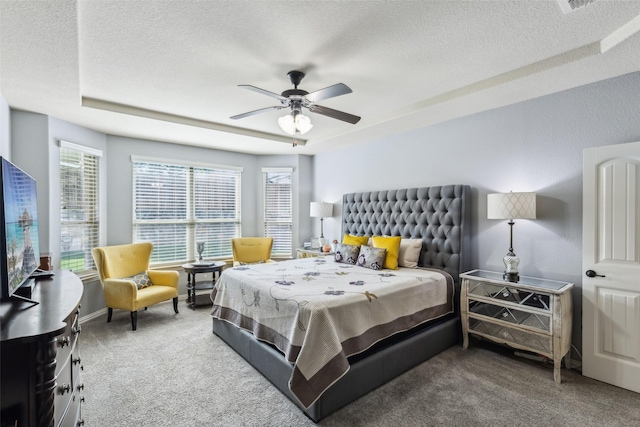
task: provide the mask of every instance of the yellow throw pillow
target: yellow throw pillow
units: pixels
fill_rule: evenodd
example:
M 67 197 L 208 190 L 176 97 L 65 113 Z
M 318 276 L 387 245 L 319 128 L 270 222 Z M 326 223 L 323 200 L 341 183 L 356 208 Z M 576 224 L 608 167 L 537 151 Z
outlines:
M 384 268 L 396 270 L 398 269 L 398 259 L 399 251 L 401 240 L 401 236 L 385 237 L 377 236 L 373 236 L 372 239 L 374 248 L 385 248 L 387 252 L 384 264 Z
M 344 234 L 342 242 L 342 244 L 353 245 L 367 245 L 367 244 L 369 237 L 367 236 L 357 236 L 348 234 Z

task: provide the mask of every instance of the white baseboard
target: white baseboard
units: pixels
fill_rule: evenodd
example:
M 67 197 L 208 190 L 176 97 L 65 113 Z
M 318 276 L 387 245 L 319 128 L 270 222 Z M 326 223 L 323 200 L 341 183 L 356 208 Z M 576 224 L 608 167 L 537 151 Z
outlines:
M 85 316 L 81 316 L 79 319 L 79 323 L 82 324 L 87 321 L 94 319 L 103 315 L 107 313 L 107 309 L 106 307 L 102 309 L 92 313 L 88 314 Z
M 99 310 L 88 314 L 79 318 L 79 323 L 82 324 L 85 322 L 92 320 L 103 315 L 107 314 L 108 310 L 106 306 L 105 308 Z M 178 301 L 183 301 L 187 299 L 187 295 L 183 294 L 178 296 Z M 158 304 L 163 304 L 171 301 L 172 300 L 168 300 L 160 303 Z

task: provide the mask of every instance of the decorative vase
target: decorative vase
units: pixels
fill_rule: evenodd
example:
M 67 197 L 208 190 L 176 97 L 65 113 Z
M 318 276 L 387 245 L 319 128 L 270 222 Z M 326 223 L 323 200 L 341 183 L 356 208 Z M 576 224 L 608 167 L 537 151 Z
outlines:
M 202 241 L 197 243 L 198 261 L 201 262 L 203 261 L 203 257 L 202 254 L 204 251 L 205 246 L 205 242 Z

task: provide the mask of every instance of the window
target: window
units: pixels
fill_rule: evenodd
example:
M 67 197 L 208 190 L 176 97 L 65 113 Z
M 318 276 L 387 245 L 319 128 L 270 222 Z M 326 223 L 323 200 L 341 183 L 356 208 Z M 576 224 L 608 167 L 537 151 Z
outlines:
M 241 168 L 196 164 L 173 164 L 157 159 L 149 159 L 132 156 L 133 166 L 133 192 L 134 196 L 133 217 L 133 241 L 151 241 L 154 245 L 151 262 L 156 263 L 169 263 L 182 262 L 196 259 L 196 242 L 205 242 L 203 258 L 232 257 L 230 238 L 241 236 L 240 197 Z
M 292 250 L 292 170 L 288 168 L 277 169 L 265 168 L 263 170 L 264 196 L 264 234 L 268 237 L 273 237 L 273 242 L 272 255 L 277 256 L 291 256 Z
M 98 171 L 99 159 L 102 155 L 101 151 L 70 143 L 65 141 L 60 141 L 60 241 L 61 245 L 60 256 L 60 264 L 62 269 L 69 269 L 80 274 L 96 268 L 90 250 L 99 245 L 100 222 L 99 213 Z

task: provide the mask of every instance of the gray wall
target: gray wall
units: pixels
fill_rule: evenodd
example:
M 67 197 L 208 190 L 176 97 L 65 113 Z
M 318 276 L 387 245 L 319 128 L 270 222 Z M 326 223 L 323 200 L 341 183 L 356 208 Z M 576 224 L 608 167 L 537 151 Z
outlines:
M 23 111 L 11 110 L 11 139 L 12 161 L 35 178 L 37 182 L 38 200 L 38 213 L 40 220 L 40 249 L 42 253 L 48 252 L 52 254 L 54 266 L 59 267 L 60 229 L 59 214 L 60 210 L 59 197 L 59 141 L 64 140 L 104 151 L 106 150 L 106 135 L 73 124 L 44 115 Z M 101 286 L 97 280 L 84 283 L 85 289 L 81 304 L 85 315 L 104 308 L 104 301 Z M 106 174 L 101 172 L 101 185 L 106 185 Z M 101 165 L 107 160 L 102 158 Z
M 506 254 L 509 242 L 509 228 L 506 221 L 488 220 L 486 216 L 486 195 L 493 192 L 532 191 L 537 193 L 537 220 L 517 220 L 514 229 L 514 250 L 521 260 L 520 273 L 525 275 L 575 283 L 573 344 L 581 349 L 582 152 L 584 148 L 629 142 L 640 141 L 640 72 L 620 77 L 459 119 L 315 156 L 315 198 L 340 204 L 342 194 L 350 192 L 448 184 L 470 184 L 473 189 L 473 216 L 472 263 L 475 268 L 503 271 L 502 257 Z M 341 206 L 337 206 L 334 218 L 325 221 L 325 237 L 339 239 Z

